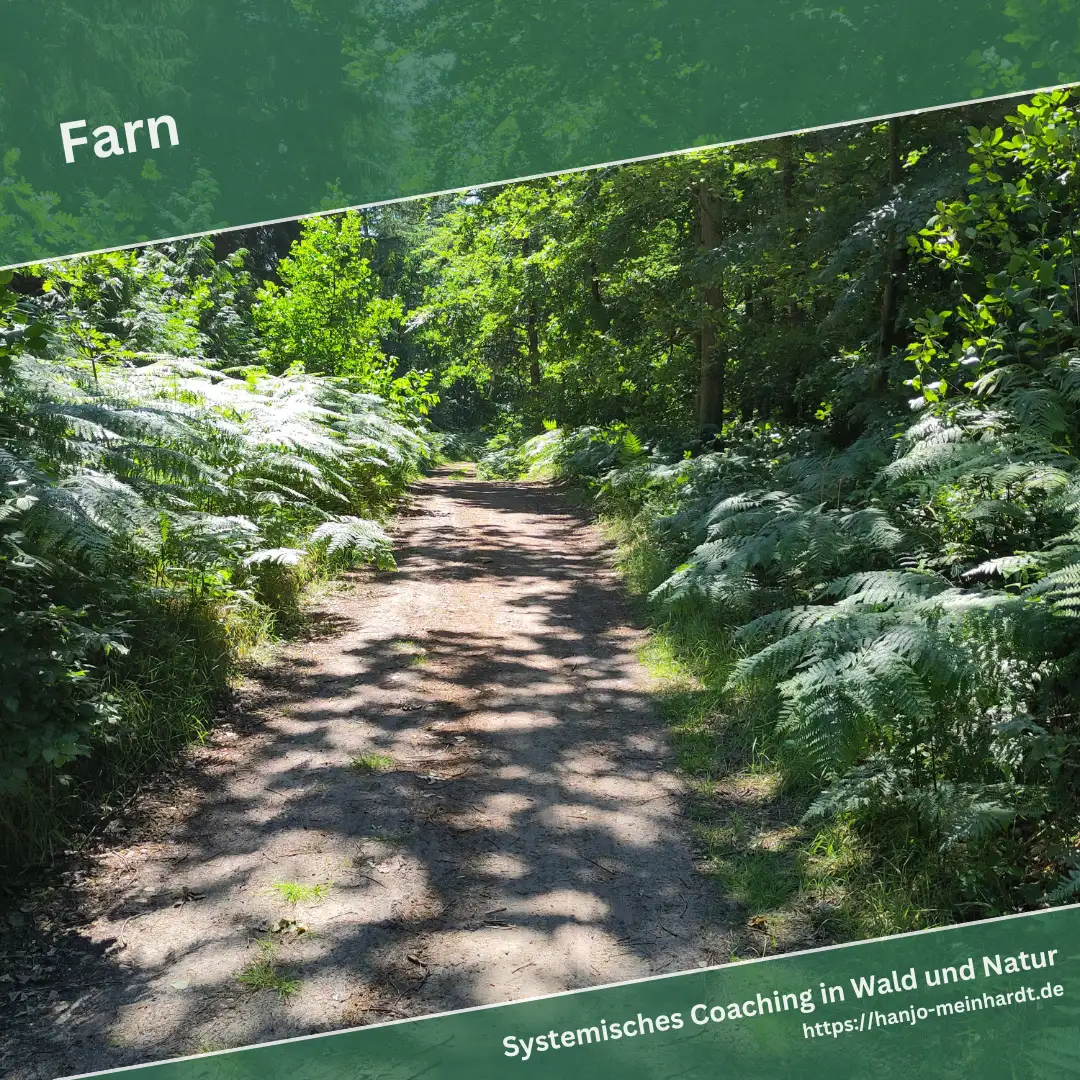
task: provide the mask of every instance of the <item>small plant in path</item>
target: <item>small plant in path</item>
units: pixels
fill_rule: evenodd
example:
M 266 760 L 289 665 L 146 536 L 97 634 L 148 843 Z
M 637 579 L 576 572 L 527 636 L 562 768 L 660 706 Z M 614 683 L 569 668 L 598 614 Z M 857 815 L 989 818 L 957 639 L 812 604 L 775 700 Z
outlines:
M 271 887 L 282 899 L 291 904 L 316 902 L 324 898 L 330 887 L 328 883 L 312 884 L 306 884 L 295 882 L 276 882 Z
M 371 773 L 388 770 L 393 767 L 393 760 L 390 756 L 376 753 L 364 753 L 353 758 L 350 763 L 351 767 L 360 773 Z
M 254 992 L 265 990 L 274 990 L 284 1001 L 299 989 L 299 981 L 282 969 L 277 957 L 277 949 L 274 943 L 266 939 L 260 939 L 257 943 L 261 954 L 250 962 L 237 976 L 237 980 Z

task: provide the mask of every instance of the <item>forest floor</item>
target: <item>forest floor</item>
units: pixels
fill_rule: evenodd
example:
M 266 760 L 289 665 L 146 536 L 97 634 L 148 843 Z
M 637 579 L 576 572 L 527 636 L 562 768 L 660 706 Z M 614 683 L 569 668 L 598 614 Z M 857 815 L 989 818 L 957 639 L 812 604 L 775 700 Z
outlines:
M 601 531 L 550 484 L 479 482 L 468 466 L 447 466 L 416 485 L 393 527 L 399 570 L 355 575 L 315 599 L 308 633 L 247 679 L 213 735 L 143 793 L 109 839 L 0 928 L 1 1077 L 36 1080 L 727 962 L 746 925 L 703 869 L 684 811 L 684 793 L 655 703 L 656 686 L 638 657 L 645 635 L 634 623 Z

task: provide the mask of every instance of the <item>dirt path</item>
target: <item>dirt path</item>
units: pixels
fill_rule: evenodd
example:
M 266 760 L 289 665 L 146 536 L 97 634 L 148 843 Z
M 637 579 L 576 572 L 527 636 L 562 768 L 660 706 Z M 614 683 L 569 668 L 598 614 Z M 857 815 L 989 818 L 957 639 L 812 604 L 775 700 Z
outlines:
M 76 930 L 26 928 L 19 937 L 23 954 L 4 1009 L 16 1022 L 0 1038 L 0 1074 L 31 1080 L 684 969 L 728 958 L 707 933 L 711 888 L 694 867 L 662 727 L 651 710 L 648 682 L 601 539 L 545 485 L 482 483 L 446 469 L 418 485 L 396 529 L 400 568 L 329 595 L 318 609 L 318 638 L 283 650 L 249 699 L 168 788 L 151 797 L 130 834 L 112 844 L 79 889 L 96 918 Z M 276 963 L 298 983 L 290 998 L 244 988 L 235 976 L 260 955 L 258 937 L 276 940 Z M 329 886 L 320 899 L 291 905 L 274 891 L 275 882 Z M 368 774 L 351 762 L 367 754 L 391 759 Z M 265 926 L 290 919 L 308 929 L 266 935 Z

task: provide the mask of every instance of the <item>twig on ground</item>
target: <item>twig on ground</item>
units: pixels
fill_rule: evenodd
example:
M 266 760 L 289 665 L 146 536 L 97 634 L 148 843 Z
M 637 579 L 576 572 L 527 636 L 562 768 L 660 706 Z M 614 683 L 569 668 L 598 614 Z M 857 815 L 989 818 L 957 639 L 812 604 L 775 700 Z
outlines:
M 610 869 L 599 862 L 586 855 L 581 855 L 585 860 L 610 875 L 616 876 L 618 872 Z
M 385 883 L 370 875 L 361 873 L 357 875 L 376 884 L 385 889 L 387 887 Z
M 125 933 L 128 925 L 130 922 L 149 912 L 143 911 L 135 914 L 127 918 L 122 925 L 118 938 L 118 946 L 121 950 L 126 947 Z

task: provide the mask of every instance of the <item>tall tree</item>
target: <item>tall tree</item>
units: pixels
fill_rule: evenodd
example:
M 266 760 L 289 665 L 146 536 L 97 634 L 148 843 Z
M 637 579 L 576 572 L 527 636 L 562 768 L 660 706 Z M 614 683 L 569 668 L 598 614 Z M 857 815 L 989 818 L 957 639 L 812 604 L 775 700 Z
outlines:
M 896 344 L 896 325 L 898 298 L 901 278 L 906 260 L 906 243 L 898 241 L 895 219 L 890 223 L 885 240 L 885 268 L 882 291 L 879 331 L 879 354 L 882 360 L 887 358 Z M 901 140 L 901 117 L 889 118 L 887 126 L 887 180 L 891 202 L 895 205 L 899 198 L 902 179 Z
M 308 371 L 352 377 L 365 391 L 384 392 L 392 379 L 397 364 L 383 352 L 383 340 L 403 311 L 399 299 L 380 296 L 379 281 L 371 266 L 376 246 L 358 212 L 349 212 L 338 217 L 322 217 L 305 220 L 301 236 L 276 268 L 281 285 L 271 279 L 258 292 L 255 321 L 266 342 L 264 354 L 272 370 L 279 372 L 298 364 Z
M 721 196 L 711 188 L 707 179 L 694 184 L 693 196 L 697 212 L 697 227 L 703 267 L 703 279 L 699 336 L 700 364 L 697 409 L 697 420 L 702 433 L 708 435 L 720 432 L 724 421 L 727 356 L 722 330 L 724 315 L 723 269 L 714 256 L 722 240 L 723 204 Z

